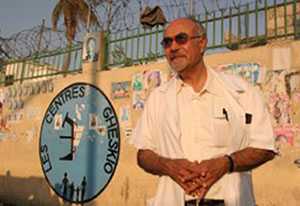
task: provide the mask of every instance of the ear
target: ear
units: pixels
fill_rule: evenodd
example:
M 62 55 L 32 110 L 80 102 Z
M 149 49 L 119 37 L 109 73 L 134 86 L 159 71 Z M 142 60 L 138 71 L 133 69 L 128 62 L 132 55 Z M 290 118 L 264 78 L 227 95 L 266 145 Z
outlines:
M 200 39 L 199 44 L 199 50 L 201 51 L 201 55 L 202 54 L 205 52 L 207 44 L 207 39 L 205 35 L 204 37 Z

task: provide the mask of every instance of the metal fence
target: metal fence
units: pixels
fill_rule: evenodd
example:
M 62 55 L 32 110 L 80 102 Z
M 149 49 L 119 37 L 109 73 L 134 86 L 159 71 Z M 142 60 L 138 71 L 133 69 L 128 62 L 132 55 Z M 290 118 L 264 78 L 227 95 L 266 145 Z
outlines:
M 10 61 L 5 63 L 1 65 L 0 69 L 1 73 L 1 80 L 0 84 L 8 85 L 14 82 L 22 83 L 28 81 L 36 80 L 37 81 L 43 80 L 59 76 L 63 76 L 69 73 L 80 72 L 82 69 L 82 51 L 81 46 L 78 46 L 71 49 L 73 50 L 67 50 L 38 54 L 28 58 Z M 70 63 L 67 68 L 63 69 L 68 53 L 70 53 Z
M 300 0 L 256 0 L 255 2 L 242 5 L 236 7 L 208 13 L 194 17 L 206 28 L 208 39 L 207 52 L 227 51 L 267 44 L 268 42 L 280 39 L 300 39 Z M 106 36 L 104 55 L 104 70 L 114 67 L 119 67 L 145 63 L 158 60 L 164 58 L 164 52 L 159 42 L 162 40 L 165 27 L 158 26 L 154 28 L 145 30 L 141 28 L 136 30 L 120 32 L 116 34 L 110 34 Z M 63 64 L 68 52 L 67 50 L 63 51 L 36 55 L 32 57 L 2 64 L 1 68 L 2 75 L 0 83 L 6 83 L 10 81 L 17 81 L 21 83 L 27 80 L 35 79 L 48 78 L 73 72 L 80 72 L 82 68 L 82 47 L 78 46 L 71 50 L 71 62 L 67 71 L 63 71 Z
M 274 40 L 293 38 L 298 39 L 300 35 L 300 0 L 256 0 L 255 2 L 246 4 L 233 8 L 233 7 L 219 11 L 215 11 L 201 15 L 195 16 L 195 19 L 199 21 L 207 30 L 208 43 L 207 48 L 208 52 L 236 50 L 235 49 L 251 47 L 262 45 Z M 142 62 L 154 61 L 164 57 L 164 52 L 160 45 L 160 41 L 162 40 L 165 27 L 157 27 L 150 30 L 139 29 L 131 32 L 119 32 L 118 34 L 110 35 L 107 40 L 107 57 L 105 63 L 105 68 L 117 66 L 128 66 L 134 64 L 139 64 Z

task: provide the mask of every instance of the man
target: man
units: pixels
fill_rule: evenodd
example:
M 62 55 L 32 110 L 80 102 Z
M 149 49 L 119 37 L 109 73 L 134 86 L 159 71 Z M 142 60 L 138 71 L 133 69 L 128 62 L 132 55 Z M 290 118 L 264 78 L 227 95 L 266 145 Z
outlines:
M 166 29 L 162 43 L 168 63 L 177 74 L 171 81 L 153 91 L 148 99 L 143 113 L 133 133 L 131 143 L 138 148 L 137 160 L 139 166 L 149 173 L 161 176 L 156 196 L 148 203 L 153 206 L 187 206 L 198 205 L 229 206 L 255 206 L 251 176 L 251 170 L 274 158 L 275 147 L 271 122 L 261 97 L 253 86 L 238 77 L 217 73 L 204 65 L 203 57 L 207 42 L 205 29 L 195 21 L 187 18 L 181 18 L 172 22 Z
M 96 42 L 95 38 L 92 37 L 88 39 L 86 45 L 86 55 L 85 60 L 89 62 L 94 62 L 98 60 L 98 54 L 96 48 Z

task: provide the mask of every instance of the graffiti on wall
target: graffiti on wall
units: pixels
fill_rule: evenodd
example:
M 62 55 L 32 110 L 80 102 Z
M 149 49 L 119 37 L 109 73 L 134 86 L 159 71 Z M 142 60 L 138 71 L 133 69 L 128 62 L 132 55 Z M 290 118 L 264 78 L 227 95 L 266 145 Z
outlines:
M 7 124 L 7 120 L 3 113 L 3 109 L 5 102 L 5 92 L 2 88 L 0 91 L 0 141 L 2 141 L 7 137 L 10 130 L 9 126 Z
M 132 91 L 134 92 L 143 90 L 147 98 L 153 89 L 160 86 L 167 81 L 168 78 L 166 74 L 163 74 L 163 72 L 161 70 L 157 69 L 153 70 L 144 70 L 143 72 L 133 75 L 132 80 Z
M 133 101 L 129 104 L 119 106 L 119 119 L 123 134 L 125 138 L 129 138 L 132 132 L 131 117 L 131 109 L 136 112 L 143 110 L 145 105 L 145 101 L 153 89 L 160 86 L 167 81 L 168 77 L 159 69 L 153 70 L 145 70 L 141 72 L 137 73 L 132 76 L 131 81 L 127 81 L 113 82 L 112 85 L 111 96 L 113 100 L 122 99 L 131 96 Z
M 145 94 L 144 91 L 137 91 L 139 92 L 134 92 L 133 95 L 133 109 L 144 109 L 145 98 Z
M 130 105 L 128 104 L 124 105 L 121 105 L 119 109 L 119 119 L 121 127 L 131 127 L 131 120 L 130 109 Z
M 218 66 L 216 69 L 217 71 L 240 76 L 244 78 L 255 85 L 260 85 L 259 88 L 264 96 L 266 104 L 270 113 L 274 127 L 275 138 L 278 148 L 283 143 L 299 147 L 296 140 L 300 138 L 300 128 L 299 124 L 300 120 L 300 70 L 268 70 L 258 62 L 250 62 L 250 63 L 240 64 L 230 64 Z
M 27 106 L 26 109 L 26 118 L 27 118 L 31 120 L 40 120 L 42 111 L 42 108 L 38 106 Z
M 147 70 L 143 72 L 144 86 L 145 84 L 144 88 L 146 91 L 150 91 L 155 88 L 161 85 L 164 81 L 162 74 L 163 73 L 159 70 Z
M 153 89 L 160 86 L 167 81 L 167 76 L 163 74 L 161 70 L 157 69 L 155 70 L 146 70 L 140 73 L 133 75 L 132 79 L 132 83 L 133 103 L 132 108 L 135 110 L 143 109 L 145 101 Z
M 263 92 L 273 121 L 276 139 L 280 143 L 287 143 L 293 146 L 300 146 L 295 144 L 296 143 L 295 139 L 300 138 L 299 128 L 300 116 L 299 108 L 300 92 L 300 87 L 299 83 L 300 77 L 300 72 L 296 70 L 274 70 L 268 72 L 266 81 L 264 87 Z
M 35 120 L 40 120 L 41 112 L 41 107 L 37 106 L 33 106 L 27 105 L 26 109 L 25 107 L 26 102 L 30 100 L 30 98 L 40 94 L 49 93 L 54 92 L 54 84 L 52 80 L 48 78 L 48 80 L 28 83 L 28 82 L 21 85 L 14 85 L 0 89 L 0 140 L 6 139 L 7 137 L 14 138 L 21 136 L 25 137 L 27 141 L 25 142 L 30 143 L 34 137 L 39 136 L 35 133 L 36 129 L 32 130 L 27 130 L 26 132 L 18 131 L 18 136 L 16 132 L 11 130 L 13 125 L 23 123 L 25 118 L 29 119 L 30 121 Z
M 25 102 L 32 97 L 36 95 L 50 93 L 54 92 L 54 84 L 52 80 L 46 80 L 46 81 L 27 83 L 21 86 L 22 85 L 15 86 L 11 86 L 7 88 L 4 94 L 4 98 L 3 103 L 7 106 L 8 112 L 6 119 L 8 124 L 12 124 L 19 123 L 23 122 L 24 117 L 25 117 L 31 120 L 40 120 L 41 112 L 41 108 L 39 107 L 27 105 L 25 112 L 24 110 Z
M 120 125 L 123 131 L 123 134 L 126 140 L 127 139 L 130 137 L 131 137 L 132 129 L 132 122 L 131 117 L 130 104 L 125 104 L 127 105 L 121 105 L 119 108 L 119 119 Z
M 143 75 L 144 74 L 141 73 L 133 75 L 132 80 L 132 90 L 135 91 L 141 91 L 143 88 Z
M 230 64 L 218 66 L 219 67 L 215 68 L 217 71 L 222 72 L 229 74 L 240 76 L 244 78 L 250 82 L 254 84 L 259 84 L 264 82 L 266 73 L 266 69 L 263 67 L 262 67 L 260 63 L 254 62 L 249 62 L 251 63 L 237 64 Z

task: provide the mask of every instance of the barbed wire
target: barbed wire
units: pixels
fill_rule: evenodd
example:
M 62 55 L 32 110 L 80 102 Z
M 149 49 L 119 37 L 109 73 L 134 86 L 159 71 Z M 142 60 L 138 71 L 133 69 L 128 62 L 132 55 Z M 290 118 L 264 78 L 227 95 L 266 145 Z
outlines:
M 34 55 L 38 53 L 42 53 L 59 50 L 67 47 L 67 41 L 65 32 L 62 30 L 55 31 L 51 28 L 47 27 L 43 27 L 43 32 L 41 33 L 42 26 L 35 26 L 34 28 L 28 29 L 23 30 L 16 34 L 15 34 L 9 38 L 0 38 L 0 59 L 16 59 L 29 57 Z M 81 42 L 77 38 L 73 41 L 73 45 L 82 43 Z M 62 29 L 64 28 L 59 28 Z
M 153 7 L 156 6 L 160 6 L 168 22 L 179 17 L 190 16 L 191 14 L 190 10 L 192 10 L 193 15 L 206 15 L 216 11 L 226 12 L 230 8 L 238 8 L 245 4 L 254 4 L 256 0 L 184 0 L 110 0 L 111 4 L 110 7 L 108 1 L 101 1 L 98 5 L 91 7 L 95 14 L 97 15 L 100 26 L 94 26 L 90 28 L 91 32 L 100 30 L 107 31 L 110 33 L 116 33 L 124 31 L 132 31 L 142 27 L 139 21 L 139 18 L 141 14 L 147 6 Z M 12 59 L 29 57 L 37 53 L 54 51 L 66 48 L 67 42 L 63 24 L 61 24 L 58 32 L 49 27 L 44 27 L 41 33 L 41 26 L 36 26 L 30 29 L 23 30 L 9 38 L 0 38 L 0 59 Z M 85 25 L 80 24 L 78 28 L 76 38 L 73 42 L 73 44 L 80 44 L 83 36 L 86 31 Z M 259 1 L 259 5 L 265 2 Z M 192 7 L 190 4 L 192 2 Z

